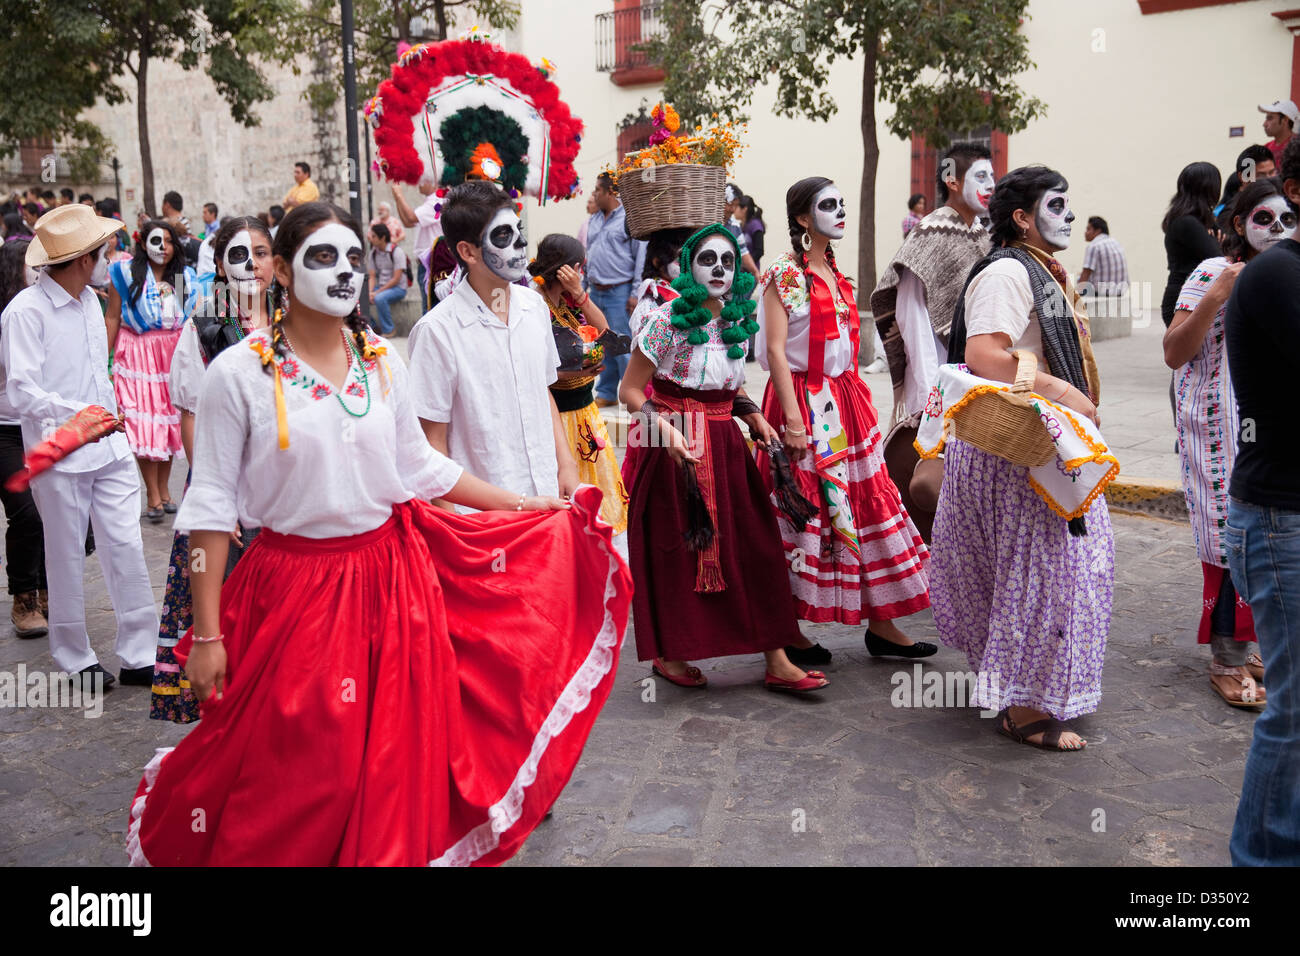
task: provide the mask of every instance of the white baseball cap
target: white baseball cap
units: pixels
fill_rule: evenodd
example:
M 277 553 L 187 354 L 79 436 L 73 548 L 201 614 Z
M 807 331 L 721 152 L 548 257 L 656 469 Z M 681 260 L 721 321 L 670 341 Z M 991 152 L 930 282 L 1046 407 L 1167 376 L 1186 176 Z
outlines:
M 1267 113 L 1279 113 L 1290 119 L 1293 125 L 1300 124 L 1300 109 L 1293 100 L 1281 100 L 1270 104 L 1260 104 L 1258 108 L 1260 112 Z

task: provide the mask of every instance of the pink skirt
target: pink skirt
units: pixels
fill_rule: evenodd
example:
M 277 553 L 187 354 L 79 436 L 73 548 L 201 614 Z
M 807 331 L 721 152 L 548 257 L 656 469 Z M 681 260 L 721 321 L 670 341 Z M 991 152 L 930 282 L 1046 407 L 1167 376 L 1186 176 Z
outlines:
M 168 381 L 173 354 L 180 336 L 180 329 L 151 331 L 141 335 L 123 325 L 119 331 L 114 357 L 113 375 L 115 396 L 120 414 L 126 418 L 126 436 L 132 452 L 139 459 L 167 461 L 182 448 L 179 411 L 171 404 Z

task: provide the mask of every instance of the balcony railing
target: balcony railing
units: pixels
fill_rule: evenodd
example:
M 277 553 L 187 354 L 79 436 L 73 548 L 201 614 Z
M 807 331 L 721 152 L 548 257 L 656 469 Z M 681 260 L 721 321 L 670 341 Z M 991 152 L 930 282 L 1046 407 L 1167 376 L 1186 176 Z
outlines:
M 596 15 L 596 61 L 598 71 L 615 73 L 614 80 L 618 83 L 618 74 L 654 72 L 659 70 L 659 64 L 652 62 L 639 46 L 648 40 L 664 35 L 662 0 L 642 3 L 628 3 L 616 0 L 616 10 Z

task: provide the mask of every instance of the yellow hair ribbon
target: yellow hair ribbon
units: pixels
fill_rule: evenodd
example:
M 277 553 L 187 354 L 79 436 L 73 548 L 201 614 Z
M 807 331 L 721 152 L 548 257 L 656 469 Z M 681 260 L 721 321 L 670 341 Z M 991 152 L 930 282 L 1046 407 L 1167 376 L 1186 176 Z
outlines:
M 287 414 L 284 397 L 279 363 L 275 361 L 274 349 L 257 340 L 252 340 L 249 344 L 250 348 L 259 356 L 263 366 L 274 363 L 274 383 L 276 406 L 278 440 L 279 448 L 283 450 L 289 448 L 289 434 L 287 420 Z
M 365 359 L 379 362 L 384 376 L 386 380 L 383 393 L 386 397 L 391 390 L 392 373 L 385 357 L 388 350 L 386 346 L 372 344 L 368 340 L 362 354 Z

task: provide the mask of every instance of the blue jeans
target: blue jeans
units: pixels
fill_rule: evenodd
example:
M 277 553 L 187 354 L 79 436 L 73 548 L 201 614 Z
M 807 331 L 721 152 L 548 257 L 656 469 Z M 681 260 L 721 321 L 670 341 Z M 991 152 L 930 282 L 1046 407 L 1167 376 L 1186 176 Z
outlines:
M 593 283 L 589 290 L 592 301 L 604 314 L 610 327 L 615 333 L 625 336 L 629 335 L 629 313 L 626 302 L 633 292 L 633 282 L 630 280 L 601 291 Z M 600 375 L 594 389 L 595 396 L 617 402 L 620 382 L 627 368 L 630 356 L 626 354 L 604 360 L 604 370 Z
M 407 290 L 400 285 L 376 293 L 374 303 L 376 310 L 376 330 L 380 335 L 388 336 L 394 332 L 394 325 L 391 313 L 391 303 L 402 300 L 405 296 Z
M 1248 504 L 1232 498 L 1224 538 L 1233 582 L 1239 594 L 1249 603 L 1266 672 L 1267 706 L 1256 720 L 1230 846 L 1233 865 L 1300 865 L 1300 512 Z

